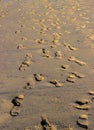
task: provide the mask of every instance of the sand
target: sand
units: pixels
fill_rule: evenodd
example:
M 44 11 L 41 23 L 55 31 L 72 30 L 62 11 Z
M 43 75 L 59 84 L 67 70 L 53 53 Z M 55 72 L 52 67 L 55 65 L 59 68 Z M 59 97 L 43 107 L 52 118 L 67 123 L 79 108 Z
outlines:
M 94 59 L 94 28 L 93 30 L 94 24 L 94 1 L 92 0 L 38 0 L 0 0 L 0 74 L 0 130 L 57 130 L 81 130 L 85 129 L 94 130 Z M 21 106 L 15 106 L 18 104 L 13 104 L 13 100 L 18 94 L 24 95 L 24 99 Z M 47 119 L 55 127 L 45 124 L 47 123 L 41 124 L 41 117 L 43 114 L 46 115 Z M 12 116 L 10 113 L 13 106 L 17 107 L 21 111 L 16 116 Z M 82 125 L 78 118 L 82 115 L 87 115 L 88 119 L 84 124 L 82 119 Z M 91 101 L 83 104 L 77 104 L 76 102 L 81 100 L 82 101 Z M 37 127 L 40 125 L 42 127 Z

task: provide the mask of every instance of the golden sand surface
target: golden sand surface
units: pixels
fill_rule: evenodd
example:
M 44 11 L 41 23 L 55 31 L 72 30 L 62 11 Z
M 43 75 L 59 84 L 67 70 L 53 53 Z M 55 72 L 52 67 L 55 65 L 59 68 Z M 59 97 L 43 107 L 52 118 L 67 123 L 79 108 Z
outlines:
M 0 130 L 81 130 L 86 129 L 93 130 L 94 128 L 94 62 L 94 1 L 92 0 L 27 0 L 0 0 L 0 116 Z

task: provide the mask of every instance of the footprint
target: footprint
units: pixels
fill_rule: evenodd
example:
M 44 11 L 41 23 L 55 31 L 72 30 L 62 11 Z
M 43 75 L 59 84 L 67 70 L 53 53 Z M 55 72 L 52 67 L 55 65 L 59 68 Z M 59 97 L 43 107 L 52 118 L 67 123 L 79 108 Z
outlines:
M 8 15 L 8 12 L 1 9 L 0 10 L 0 19 L 2 17 L 3 19 L 6 15 L 7 13 Z
M 68 69 L 70 66 L 68 65 L 63 65 L 60 67 L 64 70 Z
M 51 58 L 51 56 L 49 54 L 49 50 L 44 48 L 42 49 L 43 55 L 43 57 Z
M 17 49 L 22 50 L 20 49 L 25 49 L 25 46 L 21 44 L 18 44 Z
M 44 55 L 42 56 L 44 57 L 51 58 L 51 56 L 46 54 Z
M 92 101 L 88 99 L 79 99 L 74 103 L 76 103 L 80 105 L 91 103 L 92 103 Z
M 44 39 L 36 39 L 36 42 L 40 44 L 44 44 L 45 43 Z
M 57 130 L 56 126 L 51 123 L 50 122 L 46 116 L 42 115 L 41 118 L 41 120 L 40 125 L 36 126 L 36 130 Z
M 77 59 L 73 56 L 72 56 L 67 60 L 72 61 L 80 65 L 81 66 L 86 65 L 86 63 Z
M 56 40 L 56 39 L 59 40 L 62 34 L 60 33 L 53 33 L 53 39 Z
M 68 43 L 63 43 L 63 45 L 67 48 L 68 48 L 73 51 L 76 51 L 78 49 L 76 47 L 72 46 Z
M 51 42 L 55 45 L 58 45 L 59 44 L 59 40 L 57 39 L 55 39 Z
M 86 62 L 81 61 L 79 60 L 75 60 L 75 63 L 79 64 L 81 66 L 86 65 Z
M 77 124 L 81 127 L 87 129 L 88 129 L 89 126 L 88 117 L 87 115 L 80 115 L 77 121 Z
M 26 41 L 28 39 L 26 37 L 22 37 L 21 40 L 22 41 Z
M 58 82 L 54 85 L 57 87 L 62 87 L 63 85 L 63 83 Z
M 58 46 L 54 45 L 51 45 L 50 48 L 56 48 Z
M 23 102 L 24 96 L 23 94 L 19 94 L 19 95 L 15 97 L 12 101 L 12 103 L 16 106 L 21 106 Z
M 27 69 L 27 65 L 21 64 L 19 68 L 20 71 L 25 71 Z
M 29 67 L 31 63 L 31 60 L 29 59 L 25 59 L 22 63 L 19 68 L 20 71 L 24 71 L 28 68 L 26 67 Z
M 68 48 L 70 44 L 66 43 L 63 43 L 63 46 L 67 48 Z
M 79 116 L 79 119 L 83 119 L 87 120 L 88 118 L 88 116 L 84 114 L 83 114 Z
M 68 48 L 73 51 L 76 51 L 77 49 L 77 48 L 70 45 L 68 45 Z
M 94 91 L 92 90 L 91 90 L 87 93 L 92 96 L 91 100 L 94 101 Z
M 21 110 L 20 107 L 16 106 L 13 106 L 10 112 L 10 115 L 13 116 L 18 116 L 19 115 Z
M 46 34 L 46 31 L 49 29 L 45 28 L 41 28 L 40 33 L 41 34 Z
M 21 30 L 17 30 L 16 32 L 15 30 L 15 34 L 18 34 L 22 32 Z
M 28 59 L 28 58 L 32 58 L 32 54 L 31 53 L 27 53 L 25 58 Z
M 72 126 L 71 128 L 70 126 L 70 124 L 68 127 L 63 130 L 73 130 Z
M 78 72 L 71 72 L 72 75 L 73 73 L 76 77 L 80 78 L 84 78 L 86 76 Z
M 80 110 L 89 110 L 91 108 L 90 105 L 86 104 L 82 105 L 75 104 L 74 107 Z
M 94 95 L 94 91 L 92 90 L 91 89 L 88 93 L 88 94 L 93 95 Z
M 43 47 L 42 52 L 45 54 L 49 54 L 49 50 L 44 48 Z
M 26 86 L 23 88 L 28 90 L 30 89 L 33 89 L 35 87 L 35 83 L 33 78 L 29 78 L 29 80 L 27 82 Z
M 34 74 L 34 76 L 36 80 L 36 81 L 40 81 L 44 80 L 44 78 L 42 74 Z
M 67 60 L 71 61 L 75 61 L 77 59 L 73 56 L 72 56 Z
M 62 59 L 62 55 L 61 51 L 56 51 L 55 53 L 55 57 L 59 59 Z
M 18 116 L 20 113 L 21 107 L 23 103 L 24 95 L 22 94 L 20 94 L 17 96 L 12 100 L 13 106 L 10 112 L 10 115 L 13 116 Z
M 67 81 L 73 83 L 76 81 L 76 78 L 74 74 L 70 74 L 66 80 Z
M 53 84 L 57 87 L 62 87 L 63 85 L 63 83 L 58 82 L 60 81 L 54 80 L 52 80 L 49 82 Z
M 74 107 L 80 110 L 87 110 L 91 108 L 90 105 L 91 102 L 92 104 L 92 101 L 87 99 L 80 99 L 76 101 L 75 104 L 73 104 Z
M 21 63 L 24 64 L 28 66 L 31 64 L 30 60 L 28 59 L 25 60 Z

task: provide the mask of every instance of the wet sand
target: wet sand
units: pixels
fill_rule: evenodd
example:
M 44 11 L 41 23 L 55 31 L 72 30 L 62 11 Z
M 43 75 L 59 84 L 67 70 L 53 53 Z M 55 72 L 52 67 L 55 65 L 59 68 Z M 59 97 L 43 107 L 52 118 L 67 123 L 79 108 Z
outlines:
M 0 130 L 5 130 L 56 130 L 53 128 L 44 128 L 44 126 L 38 127 L 39 123 L 41 126 L 41 115 L 46 115 L 49 121 L 55 126 L 57 130 L 72 130 L 81 130 L 85 129 L 94 130 L 94 89 L 93 85 L 94 77 L 94 63 L 93 59 L 94 55 L 94 15 L 93 16 L 94 8 L 94 4 L 93 0 L 78 0 L 63 0 L 65 1 L 57 0 L 35 0 L 37 1 L 31 0 L 0 0 L 0 74 L 0 116 L 1 114 L 0 123 Z M 12 100 L 19 94 L 24 95 L 24 99 L 22 104 L 20 108 L 20 113 L 16 116 L 12 116 L 10 112 L 14 104 L 13 104 Z M 81 120 L 85 122 L 81 124 Z

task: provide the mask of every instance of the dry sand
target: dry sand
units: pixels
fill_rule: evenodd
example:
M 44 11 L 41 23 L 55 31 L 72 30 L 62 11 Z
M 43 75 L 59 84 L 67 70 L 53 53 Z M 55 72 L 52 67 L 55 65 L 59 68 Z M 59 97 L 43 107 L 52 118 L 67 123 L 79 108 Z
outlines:
M 38 0 L 0 0 L 0 74 L 0 130 L 41 130 L 59 130 L 81 130 L 85 129 L 94 130 L 94 89 L 94 21 L 94 1 L 92 0 Z M 19 93 L 25 95 L 23 103 L 20 108 L 20 113 L 16 117 L 9 115 L 13 105 L 12 101 Z M 38 126 L 41 122 L 41 116 L 42 114 L 46 115 L 49 120 L 56 128 L 52 128 L 49 124 L 45 128 L 45 125 L 41 126 L 39 129 Z M 81 124 L 83 115 L 88 116 L 88 120 L 84 119 L 85 124 Z

